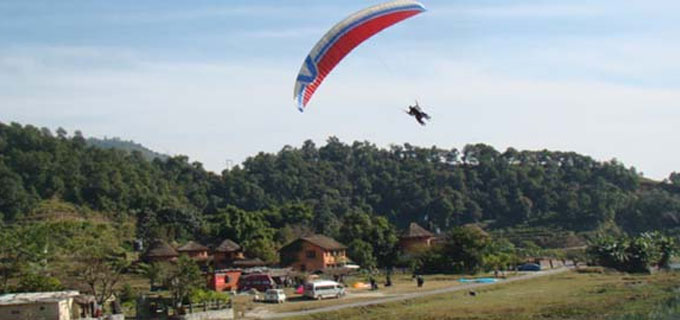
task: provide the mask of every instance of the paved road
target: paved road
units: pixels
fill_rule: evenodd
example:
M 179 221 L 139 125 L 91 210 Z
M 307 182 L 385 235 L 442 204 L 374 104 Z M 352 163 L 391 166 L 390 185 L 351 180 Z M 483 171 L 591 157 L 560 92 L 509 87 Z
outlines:
M 335 311 L 348 308 L 353 308 L 381 304 L 429 296 L 433 295 L 458 291 L 494 285 L 500 285 L 507 283 L 535 278 L 564 272 L 570 269 L 564 267 L 556 269 L 525 274 L 494 283 L 472 283 L 427 291 L 404 294 L 380 299 L 350 303 L 294 312 L 272 313 L 258 315 L 254 314 L 246 314 L 246 318 L 257 319 L 272 319 L 294 317 L 326 312 Z

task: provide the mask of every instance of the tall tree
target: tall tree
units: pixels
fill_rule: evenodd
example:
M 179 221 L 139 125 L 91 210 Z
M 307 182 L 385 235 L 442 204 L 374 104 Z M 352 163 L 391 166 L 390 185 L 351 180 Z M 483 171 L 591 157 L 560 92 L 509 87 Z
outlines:
M 195 290 L 202 289 L 205 285 L 204 279 L 198 266 L 192 259 L 185 255 L 181 255 L 174 267 L 170 271 L 167 278 L 165 280 L 165 284 L 172 296 L 173 305 L 177 307 L 182 306 L 183 303 Z

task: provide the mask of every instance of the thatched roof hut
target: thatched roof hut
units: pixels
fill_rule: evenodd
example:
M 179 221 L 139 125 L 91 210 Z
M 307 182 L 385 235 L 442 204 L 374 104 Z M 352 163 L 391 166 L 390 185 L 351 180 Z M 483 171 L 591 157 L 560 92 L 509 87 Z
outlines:
M 214 251 L 216 252 L 220 252 L 224 253 L 231 252 L 237 252 L 242 250 L 241 246 L 235 242 L 229 239 L 225 239 Z
M 209 248 L 201 244 L 194 241 L 189 241 L 184 245 L 178 248 L 177 251 L 181 253 L 186 252 L 206 252 L 210 249 Z
M 413 221 L 401 236 L 401 238 L 427 238 L 435 236 L 430 232 L 414 222 Z
M 179 254 L 173 247 L 166 242 L 157 238 L 156 240 L 152 241 L 147 250 L 143 255 L 143 259 L 148 262 L 163 261 L 169 261 L 177 258 Z

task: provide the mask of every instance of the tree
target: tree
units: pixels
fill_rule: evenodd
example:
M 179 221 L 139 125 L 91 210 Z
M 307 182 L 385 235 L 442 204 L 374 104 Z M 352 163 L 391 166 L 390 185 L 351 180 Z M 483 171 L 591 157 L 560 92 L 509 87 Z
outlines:
M 269 239 L 265 238 L 257 238 L 255 239 L 248 240 L 242 243 L 245 252 L 246 252 L 251 256 L 255 258 L 259 258 L 268 263 L 273 263 L 277 261 L 278 255 L 273 241 Z
M 21 276 L 18 283 L 16 290 L 18 292 L 41 292 L 60 291 L 64 289 L 64 288 L 59 279 L 45 275 L 36 273 L 26 273 Z
M 627 262 L 627 249 L 628 243 L 627 239 L 617 239 L 609 235 L 600 235 L 590 243 L 586 251 L 589 257 L 597 263 L 602 266 L 616 268 L 620 268 Z
M 506 270 L 511 266 L 516 264 L 519 260 L 517 256 L 515 246 L 511 242 L 506 239 L 493 239 L 490 244 L 486 247 L 486 251 L 483 258 L 484 264 L 487 270 Z
M 356 244 L 360 245 L 360 249 L 356 249 L 354 253 L 356 257 L 352 255 L 352 247 L 350 244 L 350 258 L 355 259 L 356 262 L 365 261 L 362 266 L 377 266 L 390 267 L 394 265 L 397 256 L 396 247 L 398 239 L 394 228 L 385 217 L 381 217 L 371 216 L 365 213 L 359 212 L 354 212 L 346 216 L 340 230 L 340 240 L 346 243 L 353 243 L 357 240 L 362 240 Z M 367 257 L 367 249 L 370 249 L 370 259 Z
M 9 292 L 9 281 L 22 270 L 21 265 L 22 259 L 18 258 L 22 253 L 20 250 L 17 237 L 9 228 L 2 228 L 0 231 L 0 243 L 3 243 L 0 247 L 0 274 L 2 277 L 2 282 L 0 288 L 0 293 L 5 293 Z
M 185 255 L 181 255 L 178 259 L 176 263 L 170 271 L 164 282 L 171 294 L 173 305 L 177 307 L 182 306 L 185 300 L 187 300 L 192 292 L 205 286 L 205 282 L 198 266 L 192 259 Z
M 169 268 L 170 267 L 161 262 L 154 262 L 147 264 L 142 264 L 140 265 L 142 272 L 145 278 L 149 279 L 149 285 L 151 290 L 160 282 L 162 282 L 168 271 Z
M 91 293 L 95 298 L 98 304 L 102 305 L 112 297 L 116 293 L 115 288 L 122 278 L 123 271 L 127 268 L 128 264 L 126 260 L 117 256 L 109 252 L 102 251 L 95 252 L 91 255 L 82 255 L 79 260 L 80 265 L 77 269 L 77 277 L 83 281 L 88 287 Z
M 372 246 L 368 243 L 360 239 L 354 239 L 348 246 L 348 256 L 355 262 L 365 269 L 372 269 L 376 267 L 377 263 L 376 259 L 374 255 Z
M 3 194 L 0 198 L 0 213 L 6 221 L 12 221 L 28 211 L 36 202 L 34 197 L 26 190 L 23 179 L 17 174 L 11 171 L 0 162 L 0 194 Z
M 120 245 L 121 239 L 114 231 L 112 226 L 105 224 L 94 225 L 89 223 L 67 223 L 58 223 L 54 224 L 54 229 L 63 228 L 70 231 L 57 234 L 61 238 L 64 253 L 71 261 L 75 262 L 75 267 L 71 271 L 76 278 L 83 282 L 99 304 L 103 304 L 115 294 L 115 288 L 121 280 L 130 263 L 125 257 L 125 253 Z
M 656 232 L 647 233 L 643 233 L 635 237 L 627 237 L 615 238 L 611 236 L 599 236 L 588 245 L 587 252 L 591 258 L 597 263 L 603 266 L 613 268 L 621 271 L 639 273 L 649 272 L 649 268 L 653 266 L 666 267 L 672 256 L 677 249 L 673 239 Z
M 265 219 L 267 213 L 263 211 L 248 211 L 232 206 L 228 206 L 219 210 L 215 217 L 216 224 L 219 226 L 217 237 L 222 239 L 229 238 L 241 243 L 258 239 L 265 239 L 271 241 L 275 233 L 274 229 L 270 226 L 269 222 Z
M 410 268 L 413 272 L 429 274 L 436 273 L 453 273 L 460 270 L 455 269 L 456 262 L 451 259 L 445 252 L 444 247 L 429 247 L 417 253 L 414 259 L 410 260 Z
M 672 257 L 678 253 L 678 245 L 675 238 L 669 236 L 665 236 L 658 232 L 655 232 L 653 236 L 656 238 L 656 244 L 658 247 L 660 254 L 659 259 L 657 263 L 658 267 L 664 269 L 670 269 L 670 262 Z
M 680 186 L 680 173 L 676 172 L 672 172 L 669 176 L 668 180 L 674 185 L 679 186 Z
M 47 229 L 41 224 L 24 226 L 16 225 L 9 227 L 0 227 L 0 269 L 1 280 L 0 287 L 0 292 L 8 292 L 9 286 L 9 280 L 21 274 L 29 274 L 35 271 L 42 271 L 47 263 L 48 258 L 50 258 L 52 253 L 49 249 L 49 243 L 50 235 Z
M 447 239 L 444 245 L 443 253 L 455 266 L 456 271 L 470 273 L 474 273 L 480 270 L 484 263 L 484 255 L 491 243 L 491 237 L 475 225 L 468 225 L 466 226 L 453 228 L 447 235 Z
M 297 202 L 295 203 L 287 203 L 277 209 L 278 213 L 285 222 L 289 224 L 300 225 L 307 225 L 313 220 L 314 216 L 313 211 L 311 207 L 307 205 L 302 203 Z

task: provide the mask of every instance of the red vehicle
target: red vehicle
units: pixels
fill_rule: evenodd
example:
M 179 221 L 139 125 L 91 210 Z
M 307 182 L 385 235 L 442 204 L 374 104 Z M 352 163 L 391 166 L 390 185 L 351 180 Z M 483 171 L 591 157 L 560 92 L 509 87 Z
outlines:
M 242 276 L 239 278 L 238 287 L 239 291 L 246 291 L 251 289 L 255 289 L 261 292 L 265 292 L 266 290 L 276 288 L 276 284 L 272 277 L 267 274 L 250 274 L 248 275 Z

